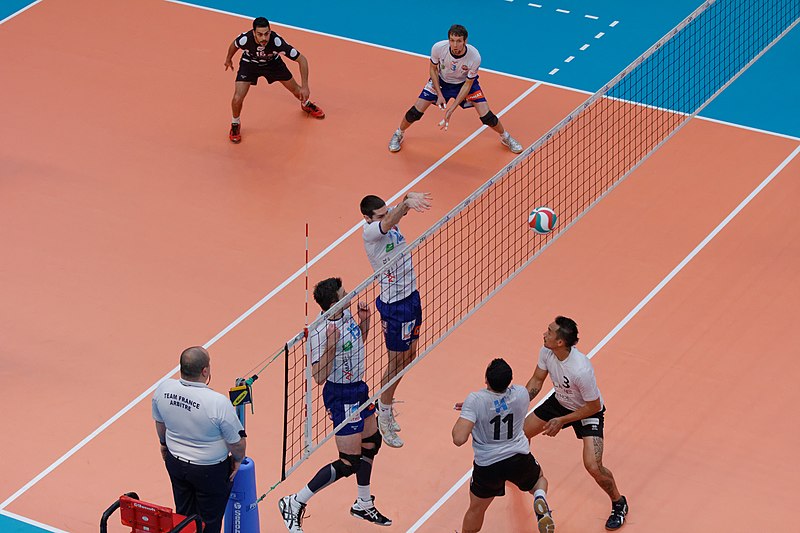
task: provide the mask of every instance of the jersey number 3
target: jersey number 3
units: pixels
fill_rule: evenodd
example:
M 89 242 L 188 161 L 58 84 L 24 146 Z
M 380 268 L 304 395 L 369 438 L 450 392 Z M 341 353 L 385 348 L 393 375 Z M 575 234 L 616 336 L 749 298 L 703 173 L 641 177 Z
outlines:
M 494 434 L 493 436 L 494 440 L 501 440 L 501 426 L 503 423 L 507 424 L 507 434 L 506 439 L 510 441 L 513 437 L 513 413 L 509 413 L 509 414 L 502 418 L 499 414 L 489 421 L 494 427 Z

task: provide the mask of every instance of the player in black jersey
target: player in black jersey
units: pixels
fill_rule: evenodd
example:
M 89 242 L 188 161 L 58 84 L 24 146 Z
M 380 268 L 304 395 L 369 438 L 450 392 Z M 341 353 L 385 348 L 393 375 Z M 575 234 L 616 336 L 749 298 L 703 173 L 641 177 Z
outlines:
M 240 125 L 240 116 L 244 99 L 252 85 L 256 85 L 259 77 L 265 77 L 269 84 L 278 81 L 300 100 L 302 110 L 314 118 L 323 119 L 325 115 L 321 108 L 309 100 L 310 90 L 308 86 L 308 61 L 304 56 L 270 28 L 269 21 L 262 16 L 253 20 L 253 30 L 240 34 L 229 46 L 225 62 L 225 70 L 233 69 L 232 59 L 238 49 L 242 50 L 235 86 L 235 92 L 231 103 L 232 111 L 232 124 L 229 137 L 232 142 L 237 143 L 241 142 Z M 281 53 L 299 64 L 302 84 L 297 83 L 289 70 L 280 57 Z

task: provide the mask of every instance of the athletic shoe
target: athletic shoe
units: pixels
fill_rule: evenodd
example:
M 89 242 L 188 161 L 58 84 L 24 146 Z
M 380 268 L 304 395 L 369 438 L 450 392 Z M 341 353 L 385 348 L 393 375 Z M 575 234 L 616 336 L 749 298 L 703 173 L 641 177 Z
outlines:
M 550 509 L 545 499 L 541 496 L 534 499 L 534 509 L 537 517 L 539 533 L 553 533 L 555 530 L 555 526 Z
M 501 136 L 501 143 L 510 149 L 511 152 L 517 154 L 521 153 L 523 150 L 523 146 L 515 139 L 506 132 L 506 134 Z
M 403 142 L 404 134 L 399 128 L 393 134 L 388 146 L 390 152 L 396 152 L 400 151 L 402 142 Z
M 236 123 L 237 124 L 231 124 L 231 128 L 229 134 L 229 138 L 231 142 L 236 143 L 242 142 L 241 141 L 240 124 Z
M 325 114 L 323 110 L 314 103 L 309 100 L 305 104 L 301 104 L 301 109 L 305 112 L 310 116 L 314 118 L 321 119 L 325 119 Z
M 396 419 L 397 414 L 394 408 L 392 406 L 390 414 L 391 424 L 392 431 L 396 432 L 400 432 L 401 428 L 398 423 Z
M 382 415 L 378 414 L 378 428 L 385 443 L 389 446 L 394 448 L 398 448 L 402 447 L 404 443 L 393 428 L 392 425 L 392 417 L 389 415 Z
M 624 523 L 625 518 L 629 510 L 625 496 L 621 496 L 619 500 L 612 503 L 612 512 L 605 525 L 606 530 L 618 530 Z
M 280 499 L 278 503 L 279 508 L 286 527 L 292 533 L 303 533 L 302 522 L 306 507 L 306 505 L 297 501 L 296 496 L 294 495 L 289 495 Z
M 371 500 L 373 503 L 370 508 L 364 508 L 359 500 L 356 500 L 350 510 L 350 514 L 353 516 L 381 526 L 392 526 L 392 520 L 384 516 L 375 508 L 374 503 L 375 497 L 371 495 Z

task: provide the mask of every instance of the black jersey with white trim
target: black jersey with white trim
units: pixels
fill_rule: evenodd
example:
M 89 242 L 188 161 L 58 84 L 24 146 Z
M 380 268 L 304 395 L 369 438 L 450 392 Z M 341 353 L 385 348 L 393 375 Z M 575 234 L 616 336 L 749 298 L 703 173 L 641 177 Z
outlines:
M 267 44 L 262 47 L 257 41 L 252 29 L 239 35 L 234 41 L 234 45 L 243 51 L 241 59 L 243 61 L 257 65 L 265 65 L 277 58 L 281 52 L 290 59 L 296 61 L 300 53 L 275 32 L 271 31 Z

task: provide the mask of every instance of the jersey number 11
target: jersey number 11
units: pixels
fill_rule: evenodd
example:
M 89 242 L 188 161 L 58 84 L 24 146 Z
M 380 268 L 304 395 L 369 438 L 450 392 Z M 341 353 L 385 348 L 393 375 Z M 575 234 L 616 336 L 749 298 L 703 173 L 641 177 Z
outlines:
M 494 434 L 493 436 L 494 440 L 501 440 L 501 426 L 503 423 L 507 424 L 507 434 L 506 439 L 511 440 L 513 437 L 513 413 L 509 413 L 509 414 L 502 418 L 499 414 L 489 421 L 494 427 Z

